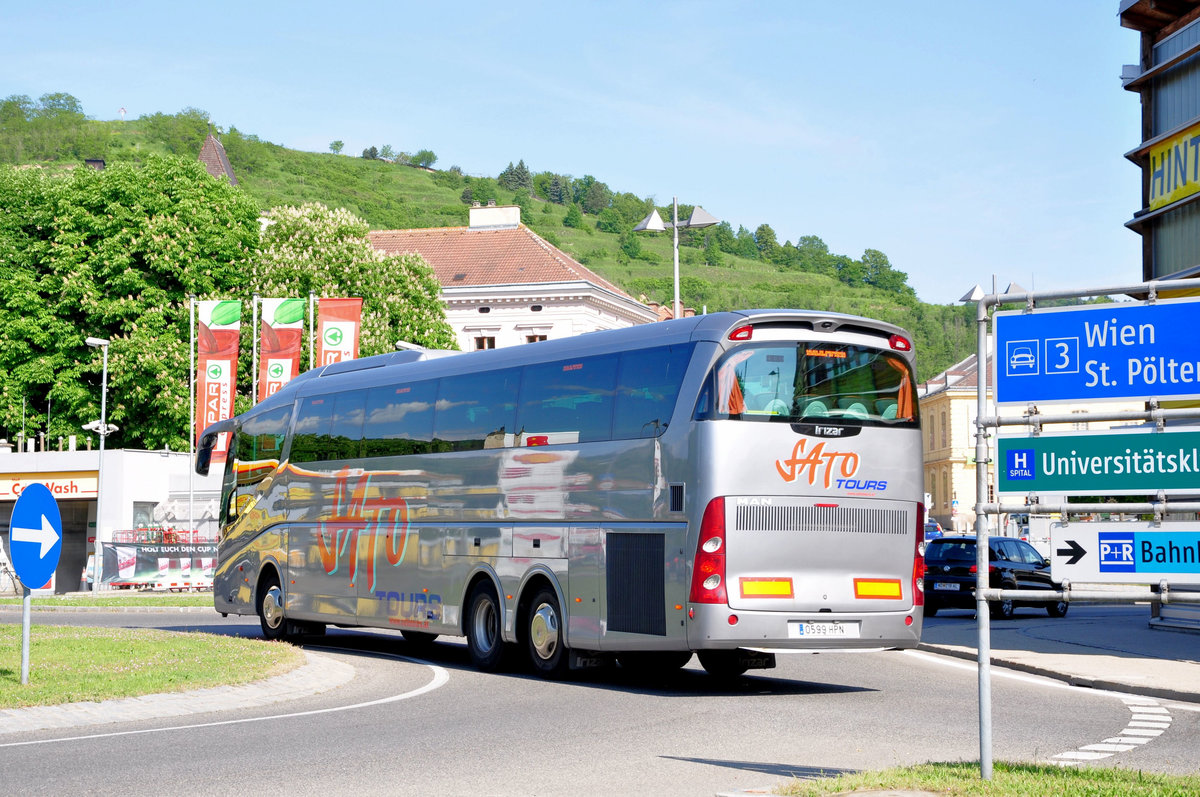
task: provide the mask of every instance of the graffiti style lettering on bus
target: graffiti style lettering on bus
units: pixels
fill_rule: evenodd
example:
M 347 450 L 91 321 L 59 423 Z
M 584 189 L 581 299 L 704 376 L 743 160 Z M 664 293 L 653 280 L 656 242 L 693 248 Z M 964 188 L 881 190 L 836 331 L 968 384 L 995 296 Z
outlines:
M 428 628 L 432 622 L 440 622 L 442 618 L 442 598 L 439 594 L 419 593 L 401 593 L 393 591 L 375 591 L 374 595 L 378 600 L 386 603 L 386 611 L 390 624 L 413 628 Z
M 412 531 L 408 520 L 407 503 L 402 496 L 384 497 L 377 486 L 373 495 L 370 488 L 371 474 L 360 474 L 352 487 L 350 474 L 342 473 L 337 476 L 334 492 L 334 503 L 331 520 L 320 522 L 317 535 L 319 553 L 324 570 L 329 575 L 336 574 L 347 557 L 352 582 L 357 579 L 359 536 L 365 541 L 369 555 L 365 557 L 369 590 L 374 590 L 377 562 L 381 548 L 388 566 L 398 567 L 403 563 Z
M 819 474 L 826 489 L 831 487 L 835 470 L 844 478 L 854 477 L 859 467 L 859 455 L 852 452 L 825 451 L 825 441 L 818 443 L 806 452 L 807 438 L 800 438 L 795 444 L 790 458 L 776 461 L 777 470 L 784 481 L 790 483 L 807 474 L 808 485 L 815 485 Z

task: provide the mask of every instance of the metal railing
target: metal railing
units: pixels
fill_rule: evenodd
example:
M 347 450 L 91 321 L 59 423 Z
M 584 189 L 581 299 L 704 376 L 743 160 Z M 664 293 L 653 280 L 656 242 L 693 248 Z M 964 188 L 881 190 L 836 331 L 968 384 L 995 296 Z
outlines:
M 1045 414 L 1032 405 L 1022 416 L 1002 417 L 988 414 L 988 328 L 990 308 L 1003 304 L 1025 303 L 1026 312 L 1033 312 L 1037 301 L 1080 298 L 1118 294 L 1146 294 L 1148 303 L 1156 302 L 1160 291 L 1200 288 L 1200 279 L 1185 280 L 1161 280 L 1085 289 L 977 295 L 977 324 L 976 491 L 975 516 L 977 578 L 975 594 L 977 607 L 981 777 L 986 780 L 992 779 L 991 731 L 990 638 L 989 601 L 1016 600 L 1064 601 L 1090 599 L 1124 602 L 1154 600 L 1159 602 L 1200 603 L 1200 593 L 1172 593 L 1169 584 L 1160 583 L 1156 594 L 1151 587 L 1110 590 L 1074 590 L 1068 582 L 1052 593 L 1023 590 L 992 589 L 987 582 L 990 551 L 987 515 L 1005 512 L 1057 512 L 1064 515 L 1094 512 L 1123 512 L 1153 514 L 1159 522 L 1169 511 L 1200 511 L 1200 502 L 1170 499 L 1160 493 L 1155 501 L 1132 504 L 1041 504 L 1031 495 L 1027 504 L 1013 505 L 986 502 L 989 470 L 992 462 L 988 449 L 988 429 L 1019 425 L 1028 426 L 1036 436 L 1045 424 L 1078 422 L 1080 416 Z M 1167 420 L 1200 418 L 1200 408 L 1161 409 L 1155 400 L 1150 400 L 1150 409 L 1089 414 L 1088 420 L 1121 420 L 1154 422 L 1161 431 Z

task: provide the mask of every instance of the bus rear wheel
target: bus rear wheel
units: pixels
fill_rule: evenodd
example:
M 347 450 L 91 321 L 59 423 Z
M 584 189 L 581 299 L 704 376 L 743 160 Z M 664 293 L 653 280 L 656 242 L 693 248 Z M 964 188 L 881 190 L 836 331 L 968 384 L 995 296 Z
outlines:
M 272 574 L 266 577 L 261 584 L 257 598 L 257 610 L 263 635 L 267 640 L 276 641 L 285 639 L 287 630 L 287 622 L 284 616 L 282 591 L 279 582 L 278 577 Z
M 502 667 L 505 651 L 501 629 L 501 609 L 495 593 L 489 582 L 481 580 L 472 590 L 468 599 L 467 620 L 465 628 L 469 655 L 474 666 L 481 671 L 490 672 L 498 671 Z
M 569 660 L 563 640 L 562 614 L 557 595 L 551 587 L 543 586 L 537 592 L 532 600 L 526 621 L 526 641 L 529 657 L 535 671 L 540 676 L 546 678 L 559 678 L 566 671 Z

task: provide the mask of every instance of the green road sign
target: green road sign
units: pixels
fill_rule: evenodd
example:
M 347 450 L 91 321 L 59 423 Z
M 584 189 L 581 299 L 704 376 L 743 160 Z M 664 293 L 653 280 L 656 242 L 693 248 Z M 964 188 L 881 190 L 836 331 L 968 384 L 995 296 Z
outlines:
M 1175 494 L 1200 492 L 1200 431 L 1150 432 L 1139 430 L 1133 432 L 1057 434 L 1049 433 L 1034 437 L 1002 437 L 998 439 L 997 484 L 999 493 L 1082 495 L 1157 493 Z

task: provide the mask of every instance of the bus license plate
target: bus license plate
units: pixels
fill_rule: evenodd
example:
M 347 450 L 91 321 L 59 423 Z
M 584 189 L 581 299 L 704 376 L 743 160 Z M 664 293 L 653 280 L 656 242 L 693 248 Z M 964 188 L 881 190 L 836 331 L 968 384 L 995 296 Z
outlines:
M 794 621 L 789 623 L 790 636 L 794 638 L 824 637 L 837 638 L 859 638 L 859 625 L 858 621 L 842 622 L 808 622 Z
M 960 587 L 959 583 L 934 582 L 934 590 L 951 591 L 959 591 Z

